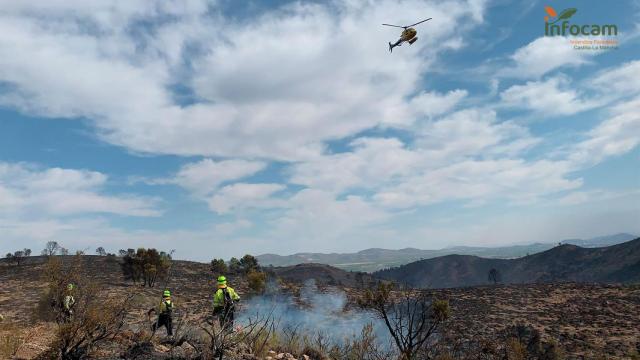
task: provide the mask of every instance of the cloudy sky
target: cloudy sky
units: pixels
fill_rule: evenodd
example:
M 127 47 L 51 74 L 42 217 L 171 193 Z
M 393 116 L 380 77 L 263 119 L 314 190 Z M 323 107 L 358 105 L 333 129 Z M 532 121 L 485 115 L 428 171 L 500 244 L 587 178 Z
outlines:
M 52 0 L 41 2 L 0 0 L 0 252 L 29 247 L 37 252 L 51 239 L 73 250 L 104 246 L 108 251 L 140 246 L 175 249 L 177 257 L 201 260 L 267 252 L 286 254 L 302 251 L 352 251 L 372 247 L 397 248 L 438 248 L 455 245 L 499 245 L 640 231 L 640 1 L 580 2 L 572 24 L 617 24 L 619 49 L 606 51 L 574 50 L 569 42 L 575 37 L 544 37 L 544 5 L 552 5 L 558 12 L 575 2 L 528 2 L 501 0 L 379 1 L 249 2 L 190 0 Z M 381 23 L 411 24 L 428 16 L 434 19 L 419 26 L 418 42 L 388 51 L 387 42 L 396 40 L 400 32 Z

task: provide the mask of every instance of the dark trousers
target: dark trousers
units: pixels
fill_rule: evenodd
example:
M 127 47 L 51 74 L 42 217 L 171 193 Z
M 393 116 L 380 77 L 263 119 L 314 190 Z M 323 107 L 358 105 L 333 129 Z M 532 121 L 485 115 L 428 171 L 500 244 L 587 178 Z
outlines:
M 152 328 L 154 332 L 159 328 L 163 326 L 165 326 L 167 330 L 167 335 L 171 336 L 173 335 L 172 328 L 172 318 L 170 314 L 160 314 L 156 323 L 154 324 L 153 324 Z
M 234 314 L 235 310 L 232 306 L 231 308 L 224 308 L 219 314 L 219 318 L 220 326 L 222 329 L 226 329 L 233 328 L 234 322 Z
M 63 323 L 67 323 L 71 322 L 73 313 L 72 310 L 68 309 L 64 309 L 62 312 L 62 314 L 58 316 L 58 322 Z

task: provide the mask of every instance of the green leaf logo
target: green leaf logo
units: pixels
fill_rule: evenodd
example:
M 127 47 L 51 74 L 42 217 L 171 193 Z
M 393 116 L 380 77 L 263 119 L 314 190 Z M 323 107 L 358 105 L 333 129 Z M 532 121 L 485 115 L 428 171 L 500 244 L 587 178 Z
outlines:
M 556 20 L 550 24 L 554 24 L 562 20 L 566 20 L 570 18 L 577 12 L 577 8 L 567 8 L 561 12 Z M 550 14 L 549 9 L 546 9 L 548 14 L 549 12 Z M 545 17 L 545 22 L 547 21 L 547 17 Z M 555 13 L 555 11 L 552 12 Z
M 558 20 L 564 19 L 568 19 L 574 15 L 577 11 L 577 9 L 575 8 L 569 8 L 564 10 L 559 14 Z

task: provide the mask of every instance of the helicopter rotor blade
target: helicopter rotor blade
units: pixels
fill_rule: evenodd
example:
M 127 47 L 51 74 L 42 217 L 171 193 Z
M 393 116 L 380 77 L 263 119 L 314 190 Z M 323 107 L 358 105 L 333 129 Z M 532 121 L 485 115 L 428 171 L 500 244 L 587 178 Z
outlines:
M 395 25 L 389 24 L 383 24 L 381 25 L 388 26 L 401 28 L 405 28 L 407 27 Z
M 433 18 L 429 18 L 424 20 L 423 20 L 414 24 L 408 26 L 408 27 L 412 27 L 414 26 L 430 20 Z

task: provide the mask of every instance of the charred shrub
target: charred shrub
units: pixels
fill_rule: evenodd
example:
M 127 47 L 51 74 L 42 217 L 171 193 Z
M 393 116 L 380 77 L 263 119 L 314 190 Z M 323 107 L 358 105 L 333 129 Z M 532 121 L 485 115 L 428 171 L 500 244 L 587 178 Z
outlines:
M 40 315 L 50 320 L 56 320 L 57 326 L 54 339 L 50 346 L 49 356 L 59 359 L 80 359 L 86 357 L 90 351 L 105 341 L 111 340 L 123 330 L 126 312 L 130 305 L 132 296 L 113 297 L 102 291 L 84 276 L 82 259 L 78 255 L 72 265 L 66 267 L 59 259 L 52 257 L 46 266 L 45 276 L 48 281 L 48 287 L 42 297 L 37 310 Z
M 430 358 L 436 350 L 437 338 L 444 323 L 450 317 L 450 308 L 447 301 L 434 299 L 424 292 L 398 289 L 392 284 L 381 283 L 374 290 L 367 290 L 359 302 L 359 306 L 374 312 L 379 318 L 383 320 L 391 337 L 399 352 L 402 359 Z
M 560 346 L 554 342 L 547 342 L 543 341 L 540 332 L 536 329 L 529 325 L 521 324 L 517 324 L 506 329 L 502 335 L 505 343 L 505 355 L 510 359 L 527 359 L 531 358 L 543 360 L 557 360 L 564 359 L 564 353 Z

